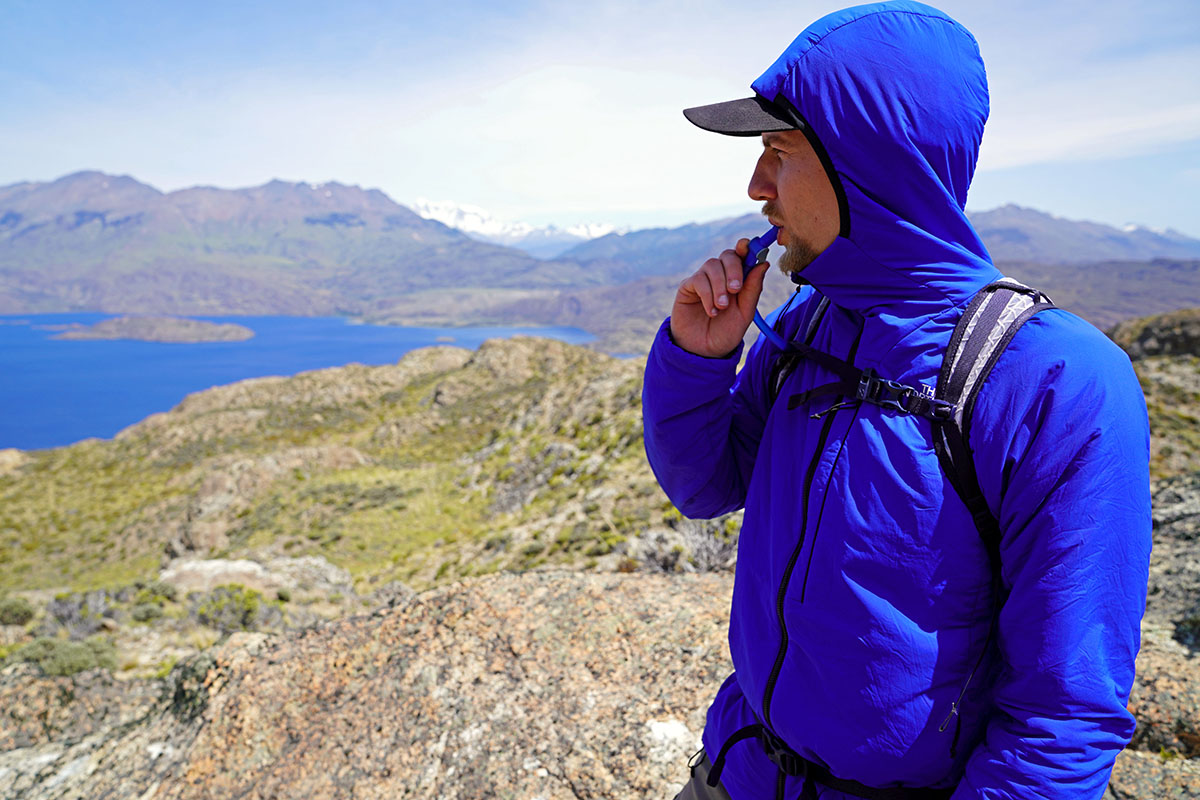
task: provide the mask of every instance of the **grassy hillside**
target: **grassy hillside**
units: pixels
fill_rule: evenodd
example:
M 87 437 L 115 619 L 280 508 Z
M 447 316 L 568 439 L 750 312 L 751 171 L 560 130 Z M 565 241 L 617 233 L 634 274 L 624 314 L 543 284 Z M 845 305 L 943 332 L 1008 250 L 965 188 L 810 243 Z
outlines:
M 462 575 L 548 563 L 582 565 L 637 556 L 625 542 L 679 521 L 651 476 L 641 445 L 640 361 L 616 359 L 556 342 L 523 338 L 485 343 L 476 354 L 456 348 L 432 348 L 411 353 L 395 366 L 350 366 L 282 378 L 254 379 L 192 395 L 171 412 L 152 416 L 108 441 L 90 440 L 65 448 L 20 453 L 8 450 L 0 460 L 0 589 L 90 589 L 152 578 L 172 558 L 194 555 L 228 558 L 319 555 L 345 569 L 365 588 L 394 579 L 422 585 Z M 1136 362 L 1152 416 L 1155 477 L 1200 469 L 1200 361 L 1186 353 L 1143 357 Z
M 222 557 L 317 554 L 346 569 L 363 586 L 395 579 L 420 584 L 503 568 L 525 568 L 549 562 L 584 565 L 613 555 L 617 545 L 661 519 L 667 505 L 644 464 L 640 423 L 640 365 L 546 340 L 489 341 L 475 354 L 449 347 L 414 352 L 395 366 L 328 369 L 287 379 L 255 379 L 191 396 L 172 412 L 153 416 L 108 441 L 91 440 L 66 448 L 24 454 L 0 476 L 0 589 L 70 588 L 80 590 L 153 577 L 169 557 L 196 554 Z
M 486 343 L 475 353 L 456 348 L 427 348 L 386 367 L 353 365 L 294 376 L 245 381 L 191 395 L 174 410 L 149 417 L 109 441 L 91 440 L 48 451 L 0 451 L 0 660 L 39 635 L 67 643 L 37 645 L 48 670 L 104 658 L 138 674 L 151 674 L 233 630 L 302 626 L 384 601 L 395 593 L 437 585 L 465 576 L 559 566 L 587 570 L 691 570 L 731 565 L 739 521 L 733 516 L 705 523 L 684 520 L 660 491 L 644 457 L 640 405 L 642 361 L 617 359 L 554 341 L 520 338 Z M 1167 351 L 1134 361 L 1147 398 L 1152 430 L 1152 477 L 1159 478 L 1200 471 L 1200 358 L 1171 344 L 1174 333 L 1192 330 L 1175 316 L 1145 320 L 1118 336 L 1118 341 L 1156 342 Z M 162 571 L 197 559 L 235 572 L 231 559 L 261 569 L 316 572 L 319 579 L 297 590 L 235 577 L 192 591 Z

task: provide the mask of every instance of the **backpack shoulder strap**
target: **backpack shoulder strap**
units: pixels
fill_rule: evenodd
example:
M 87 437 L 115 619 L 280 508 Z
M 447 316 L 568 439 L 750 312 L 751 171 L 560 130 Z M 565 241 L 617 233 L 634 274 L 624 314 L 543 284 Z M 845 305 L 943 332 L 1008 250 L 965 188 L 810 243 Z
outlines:
M 946 352 L 938 379 L 935 398 L 949 403 L 954 409 L 952 417 L 934 425 L 935 450 L 949 480 L 970 511 L 994 566 L 998 565 L 1000 532 L 998 522 L 990 512 L 979 484 L 969 443 L 971 417 L 980 389 L 998 360 L 1021 326 L 1036 313 L 1056 306 L 1041 292 L 1009 278 L 1004 278 L 985 287 L 977 293 L 956 325 Z
M 777 353 L 768 375 L 768 386 L 767 409 L 773 407 L 786 381 L 797 365 L 805 357 L 802 353 L 790 350 Z M 819 301 L 806 327 L 802 340 L 804 344 L 810 345 L 814 338 L 820 323 L 831 301 L 824 295 L 819 295 Z M 780 313 L 775 321 L 774 327 L 782 336 L 782 322 L 784 314 Z

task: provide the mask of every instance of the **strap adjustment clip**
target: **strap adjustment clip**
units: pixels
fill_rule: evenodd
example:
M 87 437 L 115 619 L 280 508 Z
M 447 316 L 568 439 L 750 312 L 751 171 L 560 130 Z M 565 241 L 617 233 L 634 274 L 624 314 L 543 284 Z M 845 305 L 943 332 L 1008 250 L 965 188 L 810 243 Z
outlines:
M 893 380 L 881 378 L 872 367 L 862 370 L 856 394 L 856 399 L 874 404 L 889 409 L 905 413 L 910 413 L 906 405 L 908 398 L 916 393 L 912 388 Z
M 953 420 L 956 409 L 955 405 L 945 400 L 932 397 L 916 388 L 893 380 L 882 378 L 873 368 L 867 368 L 861 371 L 856 391 L 855 398 L 860 401 L 868 402 L 900 413 L 927 417 L 936 422 L 949 422 Z

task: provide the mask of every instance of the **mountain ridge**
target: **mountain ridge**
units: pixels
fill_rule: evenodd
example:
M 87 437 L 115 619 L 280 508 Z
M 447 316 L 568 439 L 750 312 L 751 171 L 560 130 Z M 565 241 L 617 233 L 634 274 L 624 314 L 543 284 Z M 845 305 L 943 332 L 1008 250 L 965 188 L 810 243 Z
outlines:
M 765 223 L 757 213 L 682 226 L 610 233 L 579 244 L 550 260 L 514 248 L 483 242 L 393 201 L 383 191 L 333 182 L 314 184 L 279 181 L 238 189 L 192 187 L 164 193 L 133 178 L 85 170 L 48 183 L 25 182 L 0 188 L 0 314 L 78 311 L 185 316 L 245 314 L 336 315 L 400 324 L 574 324 L 600 337 L 595 347 L 612 352 L 642 352 L 670 305 L 674 283 L 738 238 L 761 233 Z M 1068 307 L 1103 328 L 1125 318 L 1200 304 L 1200 243 L 1172 232 L 1125 231 L 1012 206 L 971 214 L 1001 270 L 1049 292 Z M 772 277 L 762 304 L 781 303 L 791 286 Z M 1196 252 L 1190 257 L 1154 255 Z
M 1127 230 L 1088 221 L 1068 219 L 1046 212 L 1007 203 L 992 210 L 967 212 L 969 218 L 995 262 L 1034 261 L 1049 263 L 1073 263 L 1103 260 L 1149 260 L 1155 258 L 1200 258 L 1200 241 L 1171 230 L 1159 232 L 1139 225 Z M 651 265 L 656 254 L 661 258 L 675 238 L 690 230 L 697 235 L 683 238 L 688 242 L 738 230 L 761 233 L 766 224 L 758 213 L 668 228 L 648 228 L 621 234 L 611 234 L 582 243 L 564 252 L 563 257 L 589 261 L 622 257 L 635 258 L 641 266 Z M 700 256 L 692 253 L 691 261 Z
M 88 172 L 69 175 L 51 184 L 23 184 L 0 193 L 0 314 L 85 309 L 129 313 L 190 314 L 218 313 L 365 314 L 381 299 L 444 286 L 561 286 L 594 283 L 594 279 L 575 263 L 539 260 L 515 250 L 480 242 L 391 201 L 383 192 L 335 184 L 295 184 L 277 181 L 236 191 L 198 187 L 165 194 L 131 178 Z

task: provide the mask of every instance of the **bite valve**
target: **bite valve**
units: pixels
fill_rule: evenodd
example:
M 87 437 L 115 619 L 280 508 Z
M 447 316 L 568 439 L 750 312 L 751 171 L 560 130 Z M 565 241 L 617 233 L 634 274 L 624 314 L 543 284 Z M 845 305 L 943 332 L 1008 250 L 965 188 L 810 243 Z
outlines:
M 765 233 L 750 240 L 747 254 L 743 261 L 743 265 L 747 272 L 762 264 L 766 260 L 770 246 L 776 242 L 779 227 L 772 225 Z M 767 340 L 779 350 L 788 350 L 788 344 L 779 334 L 768 325 L 756 308 L 754 314 L 754 322 Z
M 770 246 L 776 242 L 779 227 L 772 225 L 765 233 L 750 240 L 748 246 L 748 252 L 743 261 L 743 267 L 750 269 L 763 263 L 766 259 Z

